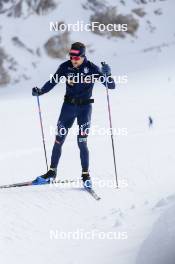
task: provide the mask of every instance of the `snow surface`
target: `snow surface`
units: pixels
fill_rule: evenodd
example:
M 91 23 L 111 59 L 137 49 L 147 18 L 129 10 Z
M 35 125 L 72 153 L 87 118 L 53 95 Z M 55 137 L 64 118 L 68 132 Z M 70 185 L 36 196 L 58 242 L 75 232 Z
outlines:
M 175 245 L 175 224 L 174 226 L 175 218 L 175 208 L 174 204 L 175 200 L 175 196 L 171 196 L 159 202 L 156 207 L 170 206 L 169 207 L 169 209 L 165 211 L 154 225 L 152 231 L 144 242 L 140 250 L 138 255 L 137 262 L 135 263 L 140 263 L 144 264 L 148 263 L 153 264 L 161 264 L 165 263 L 170 264 L 174 264 L 175 260 L 174 243 Z
M 175 147 L 174 143 L 175 125 L 175 110 L 174 106 L 175 92 L 174 34 L 173 23 L 174 1 L 169 0 L 147 5 L 143 5 L 148 13 L 149 19 L 157 25 L 157 32 L 149 33 L 146 29 L 146 17 L 140 20 L 142 24 L 134 40 L 130 35 L 124 40 L 111 40 L 87 33 L 73 33 L 71 38 L 83 40 L 92 45 L 96 52 L 88 56 L 99 65 L 101 60 L 106 60 L 112 66 L 113 74 L 128 74 L 128 85 L 119 84 L 115 91 L 110 91 L 110 95 L 113 117 L 113 126 L 119 128 L 127 128 L 128 136 L 115 136 L 117 163 L 120 189 L 95 186 L 97 193 L 103 198 L 98 202 L 78 188 L 61 186 L 52 188 L 48 186 L 34 187 L 28 187 L 0 191 L 0 214 L 1 218 L 0 233 L 0 259 L 3 264 L 19 263 L 55 264 L 59 262 L 63 264 L 96 263 L 106 264 L 165 263 L 164 258 L 169 253 L 169 260 L 174 257 L 170 244 L 174 241 L 174 200 L 166 197 L 173 197 L 175 183 L 174 170 Z M 0 167 L 1 173 L 0 184 L 12 183 L 31 180 L 45 171 L 45 166 L 37 108 L 36 99 L 31 96 L 31 87 L 35 85 L 41 86 L 48 78 L 50 73 L 55 71 L 60 61 L 48 59 L 43 51 L 41 58 L 33 57 L 13 46 L 10 40 L 14 31 L 31 47 L 35 49 L 52 34 L 48 30 L 48 21 L 56 19 L 58 14 L 56 10 L 41 19 L 33 16 L 21 21 L 3 17 L 2 43 L 9 53 L 14 55 L 21 65 L 26 65 L 19 70 L 20 74 L 24 70 L 31 76 L 31 80 L 0 89 Z M 110 136 L 91 136 L 88 141 L 91 154 L 90 167 L 92 178 L 108 181 L 114 179 L 113 165 Z M 50 127 L 55 127 L 62 103 L 64 94 L 64 85 L 59 85 L 48 94 L 40 97 L 45 131 L 48 154 L 50 158 L 54 136 L 50 131 Z M 69 135 L 65 143 L 58 172 L 58 178 L 67 179 L 80 177 L 81 170 L 75 136 Z M 115 232 L 119 234 L 127 234 L 127 239 L 112 240 L 108 239 L 51 239 L 50 231 L 57 231 L 73 232 L 79 230 L 85 233 L 94 230 L 101 232 Z M 93 124 L 108 127 L 108 118 L 105 94 L 105 89 L 97 83 L 94 89 Z M 63 17 L 65 21 L 72 21 L 70 14 L 72 8 L 66 9 L 69 2 L 75 9 L 75 3 L 68 1 L 61 1 L 60 6 L 59 18 Z M 79 19 L 88 20 L 87 13 L 82 8 L 78 0 L 76 6 L 76 14 Z M 155 49 L 143 53 L 143 49 L 160 45 L 170 43 L 160 50 Z M 163 16 L 155 16 L 152 11 L 160 6 L 163 11 Z M 154 122 L 152 129 L 148 128 L 148 115 L 153 116 Z M 126 11 L 136 7 L 133 1 L 128 1 Z M 42 24 L 43 31 L 39 38 L 31 38 L 31 34 L 36 37 Z M 37 70 L 30 65 L 33 61 L 37 62 Z M 158 259 L 157 255 L 159 251 L 163 252 Z M 127 183 L 127 187 L 121 183 Z

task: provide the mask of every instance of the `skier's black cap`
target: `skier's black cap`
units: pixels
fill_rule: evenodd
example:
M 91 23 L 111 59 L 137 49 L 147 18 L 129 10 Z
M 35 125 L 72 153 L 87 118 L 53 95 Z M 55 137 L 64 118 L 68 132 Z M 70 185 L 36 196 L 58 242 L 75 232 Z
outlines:
M 72 44 L 71 47 L 69 54 L 71 56 L 79 56 L 83 57 L 85 56 L 86 48 L 84 44 L 80 42 L 76 42 Z

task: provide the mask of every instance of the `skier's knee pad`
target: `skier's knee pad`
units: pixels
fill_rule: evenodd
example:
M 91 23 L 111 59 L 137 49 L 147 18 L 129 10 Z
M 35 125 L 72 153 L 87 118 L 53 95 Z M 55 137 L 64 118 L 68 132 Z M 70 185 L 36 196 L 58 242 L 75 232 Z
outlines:
M 61 137 L 58 135 L 57 135 L 55 139 L 55 143 L 61 146 L 62 146 L 63 143 L 65 138 Z
M 79 135 L 77 137 L 77 142 L 80 149 L 85 148 L 87 148 L 87 136 L 83 136 Z
M 57 132 L 56 136 L 55 143 L 62 145 L 64 143 L 68 130 L 61 121 L 58 121 L 57 128 Z

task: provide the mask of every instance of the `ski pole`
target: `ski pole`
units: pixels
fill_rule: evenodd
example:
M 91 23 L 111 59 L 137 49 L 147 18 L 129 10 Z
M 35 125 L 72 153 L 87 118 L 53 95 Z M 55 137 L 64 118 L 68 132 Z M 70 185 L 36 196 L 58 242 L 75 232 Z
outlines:
M 43 144 L 45 158 L 47 170 L 48 172 L 48 167 L 47 154 L 46 150 L 45 139 L 43 125 L 42 117 L 40 103 L 39 97 L 37 94 L 37 100 L 38 108 L 40 123 L 42 136 Z
M 112 117 L 111 111 L 110 100 L 108 88 L 107 83 L 107 77 L 105 73 L 105 83 L 106 91 L 107 103 L 108 109 L 109 123 L 111 134 L 112 151 L 113 152 L 114 168 L 116 183 L 116 187 L 119 188 L 118 182 L 117 169 L 116 163 L 115 148 L 114 141 L 113 132 Z M 102 65 L 106 64 L 104 63 L 106 62 L 101 62 Z

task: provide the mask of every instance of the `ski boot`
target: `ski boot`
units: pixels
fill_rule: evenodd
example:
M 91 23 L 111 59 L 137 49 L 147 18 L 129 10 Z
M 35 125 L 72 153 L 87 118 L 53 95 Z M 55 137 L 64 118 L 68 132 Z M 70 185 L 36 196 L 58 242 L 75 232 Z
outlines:
M 91 189 L 92 189 L 92 183 L 89 172 L 82 172 L 82 176 L 81 176 L 83 183 L 84 188 Z
M 38 177 L 33 181 L 33 185 L 47 184 L 52 182 L 54 181 L 56 177 L 57 171 L 55 168 L 50 168 L 46 174 L 45 172 L 45 174 Z

